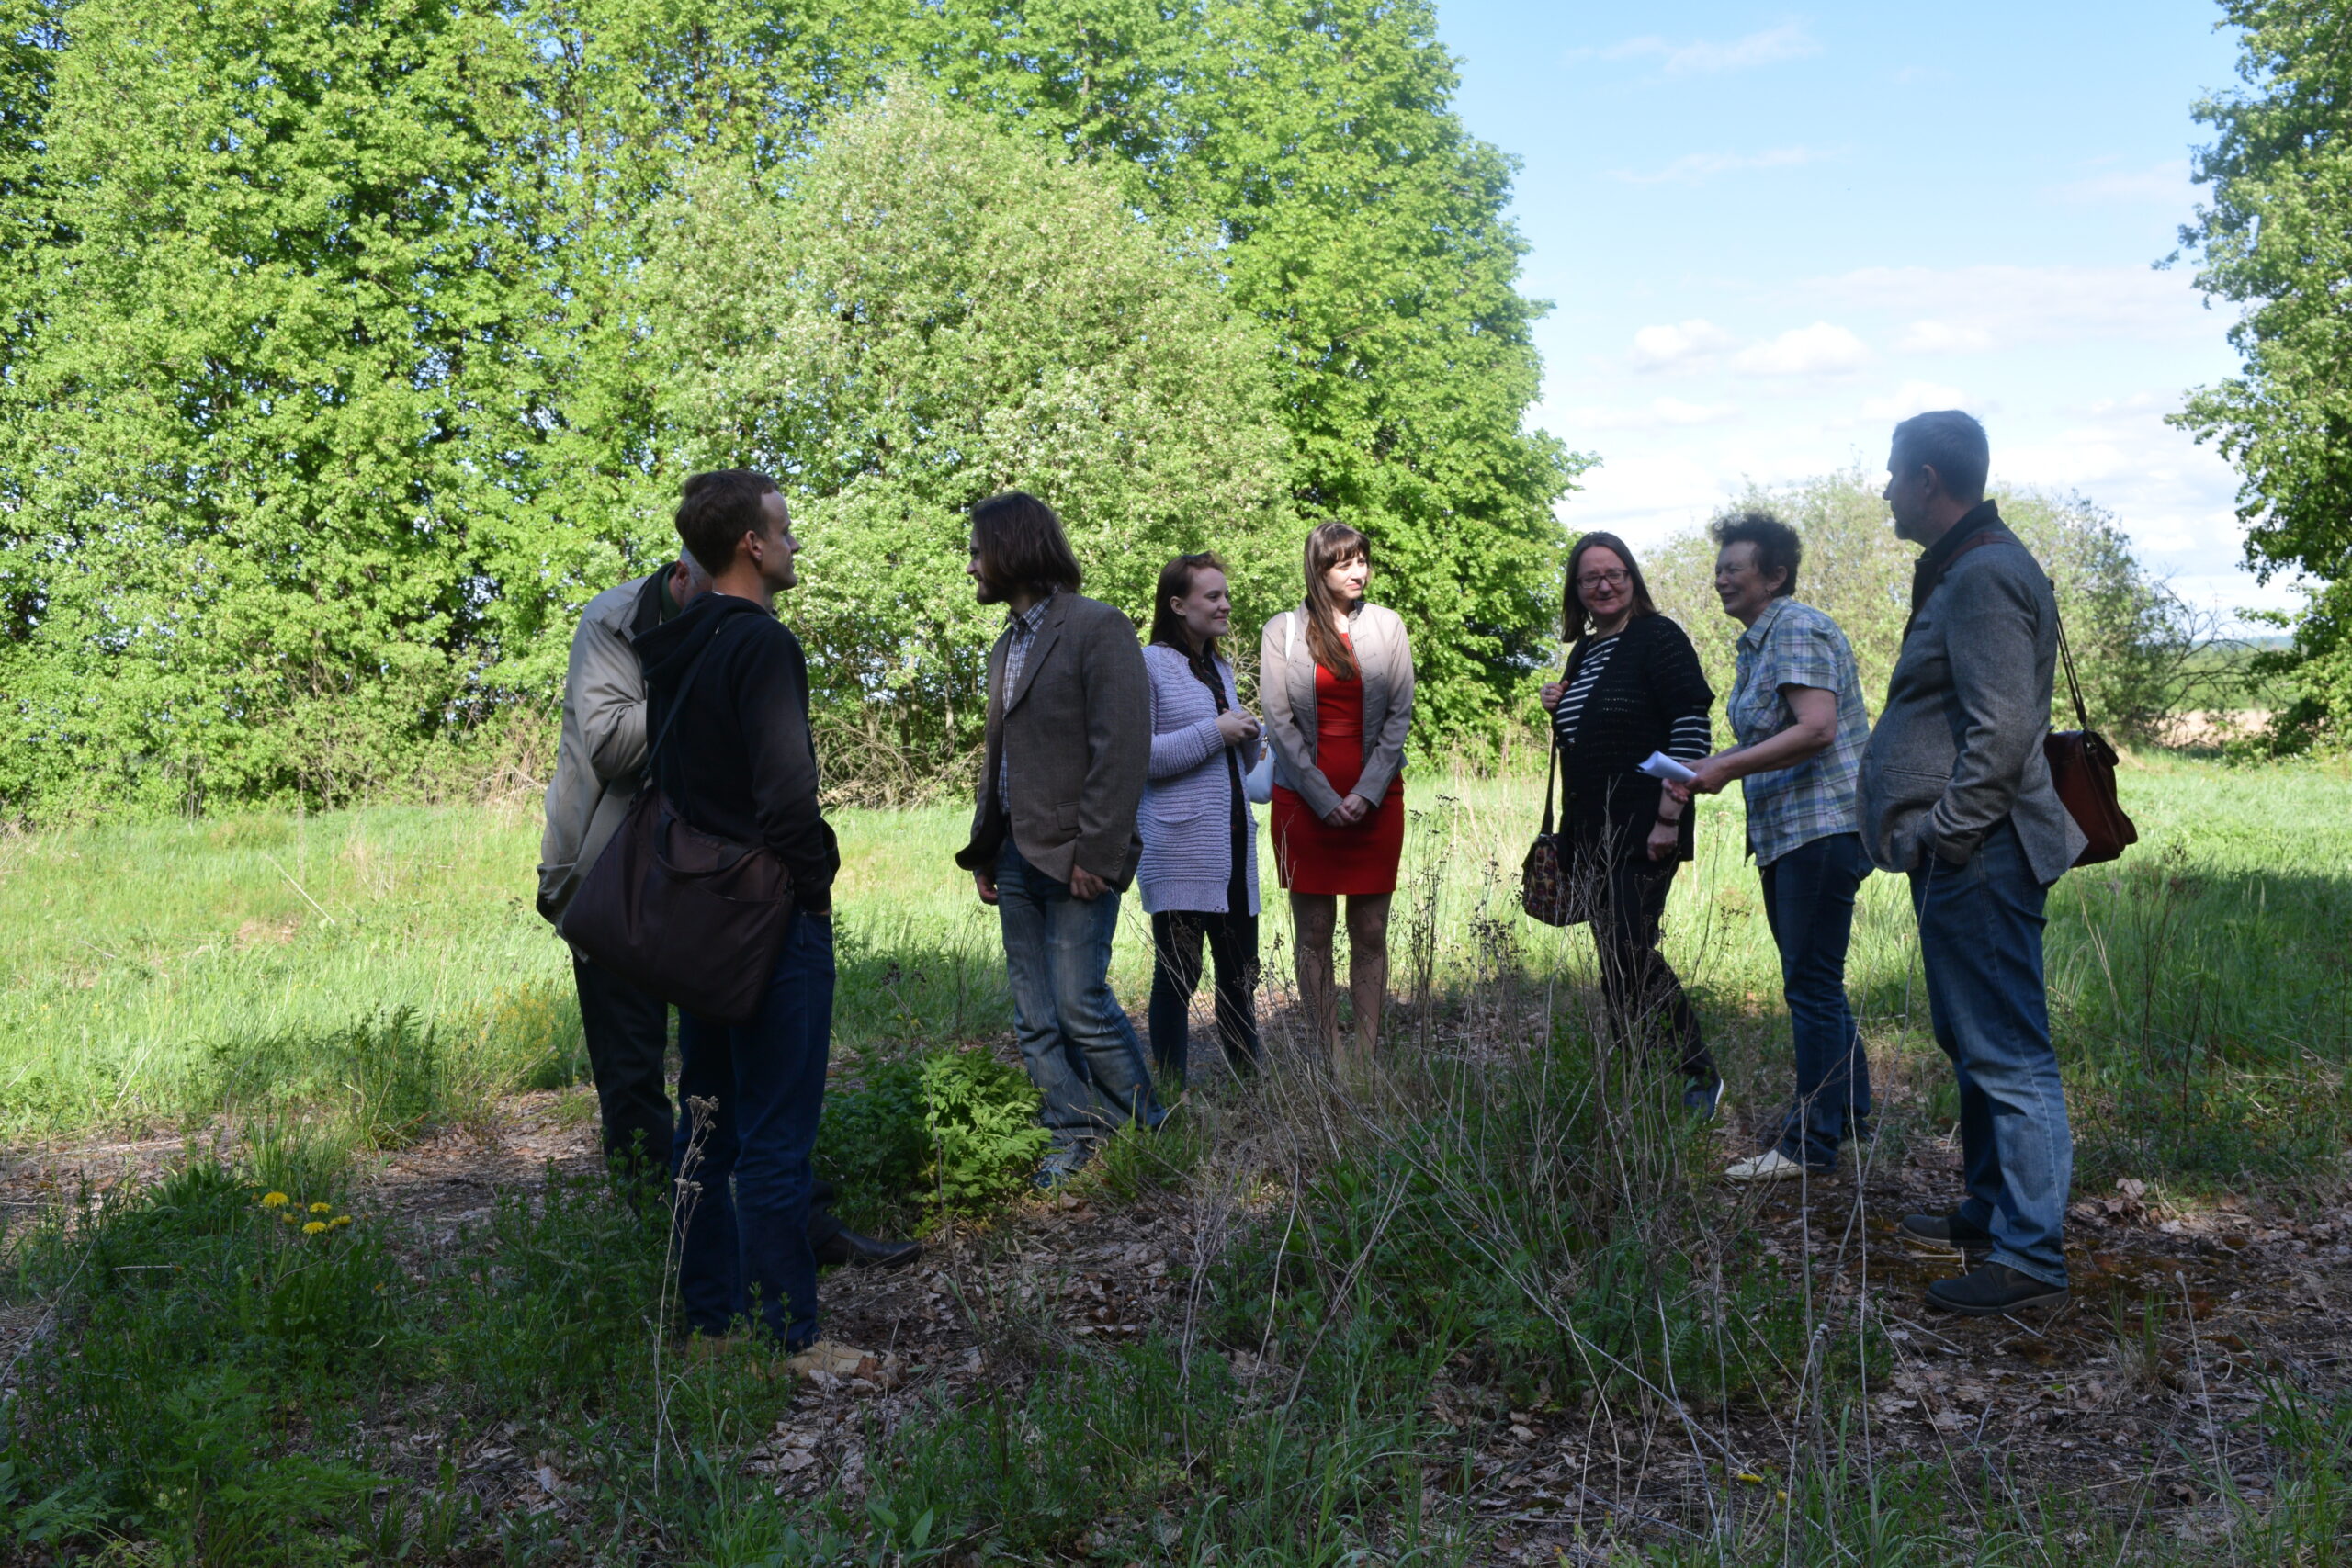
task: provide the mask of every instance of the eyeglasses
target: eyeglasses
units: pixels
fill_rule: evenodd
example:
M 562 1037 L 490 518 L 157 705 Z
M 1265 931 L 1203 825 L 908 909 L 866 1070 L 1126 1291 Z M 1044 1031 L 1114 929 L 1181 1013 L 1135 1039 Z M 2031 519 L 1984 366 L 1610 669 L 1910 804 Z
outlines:
M 1604 584 L 1623 588 L 1631 580 L 1631 574 L 1625 570 L 1606 570 L 1599 572 L 1581 574 L 1577 581 L 1579 588 L 1589 591 L 1596 589 Z

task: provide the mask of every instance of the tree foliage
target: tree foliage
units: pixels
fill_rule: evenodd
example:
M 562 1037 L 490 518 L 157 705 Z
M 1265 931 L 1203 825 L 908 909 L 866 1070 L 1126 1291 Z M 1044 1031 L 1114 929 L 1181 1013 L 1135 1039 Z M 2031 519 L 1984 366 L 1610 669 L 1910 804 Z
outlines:
M 1283 446 L 1258 323 L 1233 314 L 1206 261 L 1171 251 L 1101 176 L 902 85 L 883 102 L 832 120 L 780 197 L 733 164 L 697 169 L 657 216 L 640 291 L 661 392 L 652 422 L 671 471 L 742 461 L 785 479 L 808 547 L 803 588 L 790 604 L 833 727 L 829 761 L 877 784 L 918 784 L 979 741 L 981 671 L 1003 612 L 978 606 L 967 575 L 967 508 L 989 492 L 1018 487 L 1052 498 L 1088 570 L 1086 590 L 1144 618 L 1159 565 L 1174 554 L 1216 547 L 1229 555 L 1238 597 L 1264 607 L 1295 576 Z
M 1510 162 L 1462 131 L 1429 0 L 532 0 L 476 11 L 455 0 L 0 1 L 0 331 L 7 333 L 0 499 L 0 813 L 17 816 L 288 796 L 344 800 L 413 775 L 440 754 L 552 711 L 572 619 L 587 598 L 673 549 L 665 517 L 684 465 L 731 458 L 719 437 L 763 428 L 798 445 L 765 448 L 799 488 L 820 583 L 832 539 L 865 552 L 808 610 L 844 662 L 825 675 L 837 711 L 924 769 L 956 750 L 975 692 L 972 613 L 937 582 L 944 517 L 986 483 L 1023 476 L 1080 521 L 1098 579 L 1132 596 L 1154 549 L 1213 543 L 1245 558 L 1244 632 L 1297 592 L 1296 538 L 1326 516 L 1361 525 L 1379 543 L 1383 596 L 1416 623 L 1430 740 L 1490 728 L 1540 642 L 1561 538 L 1553 513 L 1579 460 L 1522 423 L 1539 381 L 1507 206 Z M 887 135 L 860 109 L 895 78 L 950 106 L 921 132 L 958 147 L 966 186 L 910 162 L 865 256 L 793 193 L 830 179 L 853 205 L 884 188 L 826 160 L 829 142 Z M 829 329 L 810 270 L 746 274 L 779 316 L 664 314 L 721 278 L 679 239 L 726 202 L 771 243 L 806 247 L 903 334 Z M 787 338 L 811 352 L 792 393 L 713 416 L 730 359 L 775 358 Z M 922 377 L 926 397 L 1003 399 L 922 423 L 867 376 Z M 1078 227 L 1021 248 L 1001 199 L 1053 201 Z M 1023 313 L 999 288 L 1046 288 L 1062 245 L 1084 281 Z M 1020 267 L 980 273 L 942 234 L 995 234 Z M 1001 359 L 969 354 L 978 321 L 1008 333 Z M 933 343 L 926 312 L 963 288 L 950 332 Z
M 2317 580 L 2292 652 L 2263 660 L 2289 678 L 2297 698 L 2280 716 L 2278 740 L 2291 747 L 2328 732 L 2339 742 L 2352 731 L 2352 384 L 2344 372 L 2352 362 L 2352 8 L 2340 0 L 2225 0 L 2225 23 L 2241 29 L 2243 90 L 2204 100 L 2195 112 L 2217 135 L 2197 158 L 2196 175 L 2212 192 L 2181 238 L 2199 256 L 2199 285 L 2211 295 L 2244 308 L 2231 337 L 2244 358 L 2244 374 L 2195 392 L 2176 422 L 2220 448 L 2241 470 L 2239 506 L 2250 564 L 2265 578 L 2282 570 Z

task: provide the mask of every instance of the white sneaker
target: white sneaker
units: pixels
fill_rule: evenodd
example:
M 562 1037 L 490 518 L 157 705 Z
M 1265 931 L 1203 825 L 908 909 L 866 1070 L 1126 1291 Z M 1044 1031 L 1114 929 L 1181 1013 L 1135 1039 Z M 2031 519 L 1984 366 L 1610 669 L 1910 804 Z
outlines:
M 1735 1162 L 1724 1172 L 1724 1179 L 1736 1183 L 1755 1183 L 1797 1179 L 1805 1176 L 1806 1170 L 1801 1162 L 1791 1159 L 1775 1148 L 1762 1154 Z

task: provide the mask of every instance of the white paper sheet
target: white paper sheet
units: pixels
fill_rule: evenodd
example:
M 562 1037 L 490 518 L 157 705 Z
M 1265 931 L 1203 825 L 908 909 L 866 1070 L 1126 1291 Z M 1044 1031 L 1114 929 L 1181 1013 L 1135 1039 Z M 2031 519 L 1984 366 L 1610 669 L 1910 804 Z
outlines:
M 1635 771 L 1653 778 L 1679 783 L 1687 784 L 1696 777 L 1693 771 L 1679 761 L 1661 752 L 1655 751 L 1638 766 Z

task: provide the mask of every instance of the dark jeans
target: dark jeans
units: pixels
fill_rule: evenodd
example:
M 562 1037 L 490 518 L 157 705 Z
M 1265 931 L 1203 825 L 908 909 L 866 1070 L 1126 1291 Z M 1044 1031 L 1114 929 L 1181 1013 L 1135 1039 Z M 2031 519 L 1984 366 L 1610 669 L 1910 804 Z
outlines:
M 1935 1037 L 1956 1068 L 1966 1192 L 1959 1215 L 1993 1235 L 1991 1259 L 2054 1286 L 2067 1283 L 2062 1230 L 2071 1183 L 2071 1140 L 2061 1077 L 2049 1030 L 2042 950 L 2046 890 L 2036 879 L 2013 825 L 2006 819 L 1990 832 L 1968 863 L 1955 867 L 1934 858 L 1910 874 Z
M 683 1159 L 694 1129 L 689 1101 L 707 1097 L 718 1102 L 695 1177 L 702 1188 L 689 1213 L 681 1205 L 680 1293 L 688 1325 L 700 1333 L 721 1334 L 732 1320 L 756 1312 L 766 1330 L 791 1350 L 803 1348 L 818 1336 L 817 1267 L 808 1230 L 813 1179 L 810 1164 L 825 1089 L 835 971 L 831 922 L 795 913 L 759 1012 L 748 1023 L 729 1026 L 681 1010 L 681 1100 L 673 1160 Z
M 1858 833 L 1847 832 L 1808 840 L 1760 870 L 1764 908 L 1779 953 L 1794 1040 L 1795 1100 L 1783 1122 L 1777 1145 L 1781 1155 L 1819 1171 L 1834 1168 L 1844 1138 L 1865 1135 L 1872 1100 L 1867 1058 L 1848 999 L 1844 974 L 1857 892 L 1871 867 Z
M 1259 976 L 1257 918 L 1248 914 L 1245 901 L 1237 912 L 1163 911 L 1151 916 L 1155 963 L 1148 1021 L 1154 1070 L 1181 1083 L 1188 1075 L 1190 1003 L 1202 977 L 1204 938 L 1216 970 L 1216 1023 L 1227 1064 L 1238 1075 L 1255 1070 L 1261 1042 L 1253 1008 Z
M 1057 1154 L 1079 1151 L 1135 1118 L 1155 1126 L 1161 1118 L 1140 1043 L 1106 976 L 1122 896 L 1110 890 L 1089 901 L 1075 898 L 1067 883 L 1052 880 L 1028 864 L 1008 835 L 996 867 L 1000 918 L 1018 1036 L 1028 1074 L 1043 1098 L 1039 1117 Z
M 669 1008 L 664 1000 L 575 955 L 574 969 L 584 1037 L 599 1101 L 604 1149 L 608 1162 L 624 1162 L 633 1175 L 668 1171 L 676 1123 L 665 1086 Z M 844 1228 L 831 1212 L 836 1191 L 829 1181 L 814 1182 L 808 1230 L 812 1246 L 820 1246 Z
M 1614 1028 L 1657 1049 L 1663 1031 L 1685 1077 L 1713 1080 L 1717 1072 L 1679 980 L 1658 948 L 1663 911 L 1679 861 L 1653 862 L 1644 858 L 1615 858 L 1604 864 L 1600 908 L 1590 922 L 1599 956 L 1604 1005 Z

